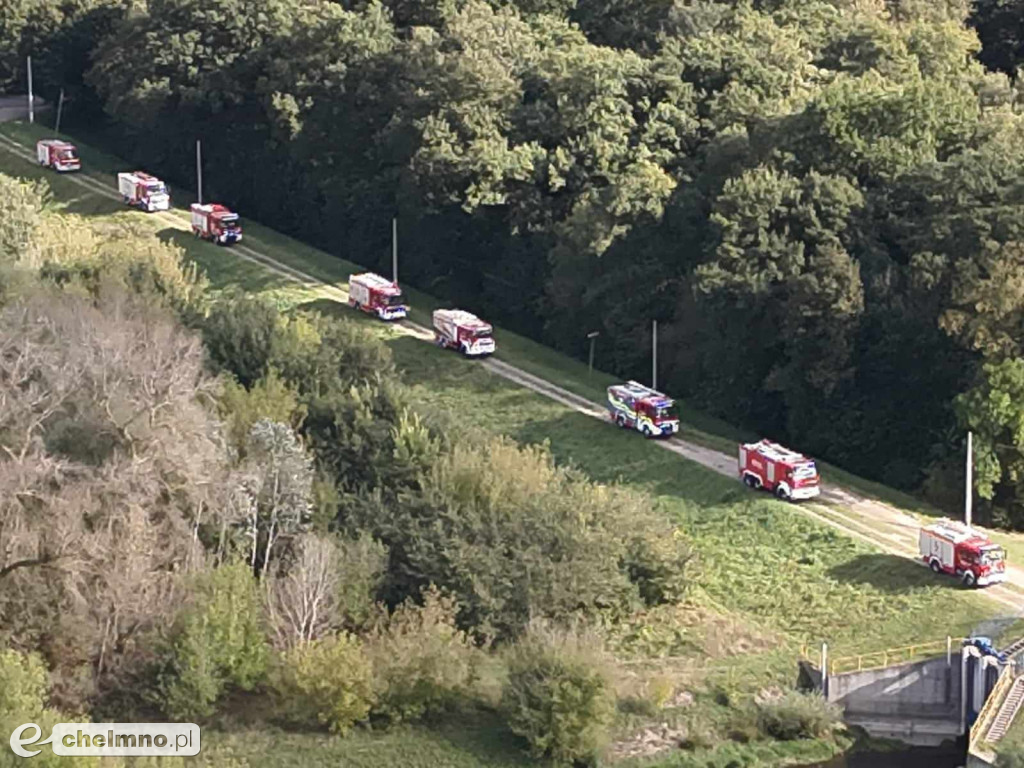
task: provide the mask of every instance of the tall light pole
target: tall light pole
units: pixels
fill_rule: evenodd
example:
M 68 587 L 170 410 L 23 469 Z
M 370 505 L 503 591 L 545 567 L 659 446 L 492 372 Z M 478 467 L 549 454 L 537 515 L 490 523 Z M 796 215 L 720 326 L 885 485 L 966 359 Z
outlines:
M 967 526 L 971 527 L 972 517 L 973 484 L 972 479 L 973 470 L 972 451 L 972 434 L 969 430 L 967 441 L 966 478 L 965 503 L 965 521 Z
M 28 108 L 29 122 L 34 124 L 34 103 L 33 86 L 32 69 L 31 56 L 27 56 L 27 63 L 28 89 Z
M 65 89 L 61 88 L 59 97 L 58 108 L 55 126 L 55 132 L 59 133 L 62 111 L 64 100 L 64 90 Z
M 393 277 L 393 281 L 396 285 L 398 282 L 398 254 L 397 231 L 397 217 L 393 217 L 392 237 L 393 241 L 392 255 Z
M 657 326 L 657 322 L 655 319 L 652 323 L 652 389 L 657 390 Z
M 202 175 L 201 152 L 201 142 L 197 138 L 196 143 L 196 158 L 197 180 L 197 202 L 201 204 L 202 202 Z
M 592 376 L 594 360 L 596 338 L 601 334 L 595 330 L 594 332 L 588 333 L 587 338 L 590 340 L 589 353 L 588 376 Z

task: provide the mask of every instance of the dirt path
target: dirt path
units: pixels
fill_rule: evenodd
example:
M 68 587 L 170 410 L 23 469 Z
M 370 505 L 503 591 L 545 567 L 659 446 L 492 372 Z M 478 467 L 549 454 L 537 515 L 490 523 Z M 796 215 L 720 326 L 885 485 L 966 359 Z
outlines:
M 888 553 L 909 558 L 924 567 L 917 555 L 917 537 L 920 525 L 916 519 L 895 507 L 830 484 L 823 484 L 821 497 L 813 503 L 793 504 L 793 509 L 852 537 L 869 543 Z M 556 401 L 580 413 L 604 420 L 608 418 L 605 407 L 496 358 L 482 360 L 483 366 L 490 372 Z M 231 253 L 258 264 L 282 277 L 315 289 L 326 296 L 347 303 L 348 291 L 339 285 L 331 284 L 279 261 L 245 244 L 235 244 Z M 737 476 L 736 457 L 677 438 L 653 441 L 660 447 L 723 475 L 733 477 Z M 1024 570 L 1010 567 L 1008 584 L 986 588 L 981 594 L 1019 612 L 1024 602 Z M 114 189 L 112 180 L 106 183 L 84 172 L 63 177 L 90 192 L 118 201 L 122 198 Z M 180 210 L 149 214 L 181 231 L 192 231 L 187 214 Z M 32 150 L 5 136 L 0 135 L 0 148 L 33 164 L 37 162 Z M 397 323 L 410 336 L 433 342 L 433 330 L 409 321 Z

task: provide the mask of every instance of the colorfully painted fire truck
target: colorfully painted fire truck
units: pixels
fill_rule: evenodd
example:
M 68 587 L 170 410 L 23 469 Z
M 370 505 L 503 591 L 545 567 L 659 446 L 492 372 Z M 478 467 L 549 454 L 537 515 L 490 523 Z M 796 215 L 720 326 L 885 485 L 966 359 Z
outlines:
M 628 384 L 613 385 L 607 388 L 608 409 L 610 417 L 618 426 L 639 431 L 646 437 L 670 436 L 679 431 L 679 420 L 674 411 L 674 401 L 663 394 L 631 380 Z
M 744 483 L 753 489 L 761 488 L 770 491 L 782 500 L 802 500 L 812 498 L 820 494 L 820 478 L 814 461 L 800 454 L 767 440 L 762 440 L 755 443 L 744 444 L 739 447 L 739 474 Z
M 922 559 L 935 573 L 945 573 L 959 577 L 967 587 L 988 585 L 1006 580 L 1005 551 L 982 533 L 960 522 L 944 519 L 920 529 L 919 549 Z
M 148 174 L 136 171 L 118 173 L 118 187 L 125 203 L 131 206 L 138 207 L 149 212 L 164 210 L 168 210 L 170 206 L 170 197 L 165 184 L 160 180 Z
M 349 305 L 370 314 L 374 314 L 382 320 L 393 320 L 405 318 L 408 311 L 401 289 L 396 283 L 374 273 L 363 273 L 349 276 Z
M 81 169 L 81 162 L 75 146 L 67 142 L 56 139 L 49 139 L 37 141 L 37 158 L 39 163 L 45 167 L 52 168 L 59 172 L 76 171 Z
M 190 207 L 192 230 L 196 237 L 208 240 L 223 245 L 231 244 L 242 240 L 242 231 L 239 221 L 239 216 L 220 204 L 202 204 L 194 203 Z
M 471 357 L 489 355 L 493 353 L 496 347 L 494 339 L 492 326 L 470 313 L 462 310 L 452 310 L 438 309 L 433 312 L 432 319 L 435 332 L 435 343 L 444 348 L 456 349 L 466 356 Z

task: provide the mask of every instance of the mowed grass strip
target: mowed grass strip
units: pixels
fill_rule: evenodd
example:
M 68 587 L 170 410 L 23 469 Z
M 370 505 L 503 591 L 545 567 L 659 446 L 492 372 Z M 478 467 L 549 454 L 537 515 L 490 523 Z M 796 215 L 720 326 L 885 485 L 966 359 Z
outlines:
M 391 344 L 420 407 L 448 412 L 457 425 L 511 436 L 523 442 L 548 442 L 557 460 L 573 463 L 597 481 L 619 481 L 651 493 L 654 501 L 691 536 L 698 558 L 693 575 L 698 594 L 760 630 L 776 633 L 794 650 L 804 643 L 831 642 L 836 653 L 853 653 L 968 633 L 979 621 L 1000 611 L 979 593 L 963 591 L 953 580 L 938 579 L 909 560 L 887 555 L 804 516 L 795 508 L 746 491 L 737 481 L 702 468 L 608 423 L 583 416 L 487 372 L 480 365 L 398 333 L 396 329 L 366 317 L 233 254 L 231 249 L 197 241 L 151 216 L 123 209 L 118 202 L 87 194 L 71 181 L 0 151 L 0 172 L 47 178 L 65 210 L 114 221 L 129 217 L 182 246 L 207 272 L 215 288 L 236 285 L 253 292 L 270 292 L 282 306 L 301 304 L 326 312 L 337 312 L 372 327 Z M 344 280 L 350 265 L 245 221 L 247 239 L 252 246 L 311 272 L 330 272 Z M 526 340 L 498 333 L 504 359 L 519 365 L 518 355 L 539 348 L 540 367 L 523 366 L 543 374 L 543 367 L 556 362 L 564 372 L 580 366 Z M 7 125 L 2 129 L 26 141 L 31 135 L 49 135 L 37 127 Z M 84 161 L 103 159 L 80 145 Z

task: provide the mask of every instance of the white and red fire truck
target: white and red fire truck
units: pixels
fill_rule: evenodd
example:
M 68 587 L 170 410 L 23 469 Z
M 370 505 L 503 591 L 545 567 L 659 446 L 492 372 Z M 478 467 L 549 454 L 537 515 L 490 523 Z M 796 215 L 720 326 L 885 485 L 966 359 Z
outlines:
M 239 216 L 221 204 L 203 204 L 195 203 L 190 206 L 192 230 L 196 237 L 208 240 L 223 245 L 231 244 L 242 240 L 242 231 L 239 221 Z
M 435 334 L 435 343 L 444 348 L 456 349 L 469 357 L 491 355 L 496 349 L 492 326 L 469 312 L 455 309 L 450 310 L 440 309 L 434 311 L 432 317 Z
M 78 171 L 81 167 L 81 162 L 75 146 L 62 140 L 54 139 L 46 139 L 37 142 L 37 158 L 39 163 L 45 167 L 52 168 L 59 172 Z
M 985 586 L 1006 580 L 1005 551 L 982 533 L 960 522 L 943 519 L 921 529 L 919 536 L 919 551 L 924 562 L 936 573 L 946 573 L 960 578 L 967 587 Z
M 740 479 L 751 488 L 761 488 L 770 491 L 782 500 L 804 500 L 820 495 L 820 478 L 814 461 L 796 452 L 787 449 L 776 443 L 764 439 L 758 442 L 740 445 L 738 466 Z
M 385 320 L 393 320 L 405 318 L 408 312 L 408 308 L 398 284 L 374 273 L 363 273 L 349 276 L 349 305 Z
M 614 385 L 607 388 L 608 409 L 610 418 L 621 427 L 635 429 L 648 438 L 660 436 L 670 436 L 678 432 L 680 422 L 674 411 L 674 401 L 662 393 L 644 386 L 634 381 L 630 381 L 626 384 Z
M 165 184 L 157 178 L 143 172 L 135 172 L 123 172 L 118 174 L 118 187 L 123 199 L 126 204 L 151 212 L 170 209 L 170 197 Z

